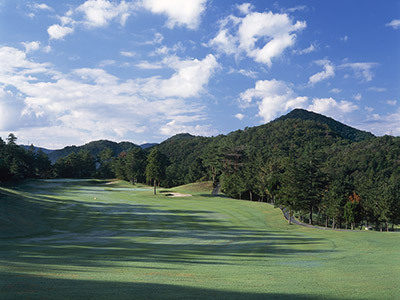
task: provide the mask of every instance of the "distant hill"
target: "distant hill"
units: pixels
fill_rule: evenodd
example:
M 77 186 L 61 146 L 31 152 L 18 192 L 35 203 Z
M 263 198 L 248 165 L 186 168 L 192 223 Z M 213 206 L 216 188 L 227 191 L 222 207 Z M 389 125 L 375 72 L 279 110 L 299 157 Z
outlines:
M 89 150 L 92 155 L 96 156 L 103 150 L 108 147 L 113 150 L 114 157 L 123 151 L 126 151 L 132 148 L 139 147 L 143 149 L 148 149 L 159 144 L 156 143 L 146 143 L 141 145 L 137 145 L 133 143 L 129 142 L 123 142 L 117 143 L 112 141 L 106 140 L 100 140 L 98 141 L 93 141 L 81 146 L 68 146 L 61 149 L 53 150 L 48 149 L 40 147 L 33 147 L 36 152 L 40 150 L 46 154 L 47 154 L 52 163 L 56 162 L 59 158 L 64 157 L 72 153 L 76 153 L 82 150 Z M 29 150 L 32 146 L 25 145 L 21 145 L 24 149 Z
M 62 149 L 51 151 L 48 155 L 52 163 L 56 162 L 59 158 L 64 157 L 72 153 L 76 153 L 82 150 L 88 150 L 93 156 L 97 156 L 103 149 L 109 148 L 113 151 L 114 157 L 123 151 L 126 151 L 132 148 L 140 147 L 134 143 L 128 142 L 123 142 L 117 143 L 112 141 L 104 140 L 100 140 L 98 141 L 93 141 L 81 146 L 68 146 Z
M 375 137 L 372 133 L 360 130 L 354 128 L 337 121 L 329 117 L 302 109 L 295 109 L 287 114 L 275 120 L 274 122 L 282 121 L 287 119 L 291 119 L 312 120 L 322 124 L 325 124 L 335 132 L 343 138 L 353 141 L 360 141 Z
M 39 147 L 35 147 L 34 145 L 34 151 L 37 152 L 41 150 L 43 152 L 48 155 L 49 154 L 55 150 L 50 150 L 45 148 Z M 30 150 L 31 146 L 25 145 L 21 145 L 21 147 L 22 147 L 26 150 Z
M 370 139 L 376 137 L 371 133 L 359 130 L 339 122 L 329 117 L 302 109 L 295 109 L 289 113 L 271 122 L 266 124 L 232 132 L 227 135 L 220 135 L 216 137 L 204 137 L 194 136 L 188 133 L 181 133 L 173 136 L 164 141 L 160 144 L 154 143 L 147 143 L 140 146 L 130 142 L 123 142 L 117 143 L 112 141 L 104 140 L 94 141 L 81 146 L 68 146 L 62 149 L 56 150 L 50 150 L 43 148 L 35 148 L 36 150 L 40 149 L 49 156 L 50 160 L 54 163 L 59 157 L 64 157 L 73 152 L 78 153 L 81 149 L 89 150 L 93 156 L 97 156 L 100 152 L 106 148 L 111 148 L 115 156 L 123 151 L 127 151 L 131 148 L 139 147 L 146 149 L 156 146 L 167 155 L 172 164 L 171 171 L 182 173 L 182 177 L 187 172 L 190 165 L 196 158 L 201 156 L 209 145 L 212 144 L 216 147 L 223 147 L 224 144 L 237 145 L 246 145 L 247 148 L 258 149 L 265 149 L 262 151 L 272 151 L 275 149 L 282 149 L 282 151 L 289 149 L 295 140 L 299 148 L 311 141 L 318 143 L 321 139 L 326 144 L 334 143 L 339 139 L 343 139 L 352 142 L 357 142 Z M 28 150 L 30 146 L 23 146 Z M 183 178 L 179 181 L 184 184 Z
M 146 144 L 142 144 L 139 146 L 143 149 L 147 149 L 155 146 L 159 144 L 157 143 L 144 143 Z

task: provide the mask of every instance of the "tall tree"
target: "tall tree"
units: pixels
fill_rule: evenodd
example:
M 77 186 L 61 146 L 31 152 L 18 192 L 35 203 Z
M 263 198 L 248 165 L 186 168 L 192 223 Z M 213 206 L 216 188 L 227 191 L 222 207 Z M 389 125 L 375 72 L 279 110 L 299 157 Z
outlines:
M 167 163 L 167 159 L 166 158 L 157 148 L 158 147 L 154 147 L 151 151 L 147 159 L 146 173 L 146 177 L 147 181 L 152 182 L 153 182 L 154 188 L 154 195 L 156 195 L 156 188 L 157 186 L 164 177 L 165 175 L 165 171 Z

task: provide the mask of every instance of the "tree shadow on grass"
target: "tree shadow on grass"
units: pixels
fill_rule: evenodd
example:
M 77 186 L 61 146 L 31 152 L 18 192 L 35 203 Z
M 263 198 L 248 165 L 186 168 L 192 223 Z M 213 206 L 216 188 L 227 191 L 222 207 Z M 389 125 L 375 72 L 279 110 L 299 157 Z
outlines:
M 55 278 L 22 274 L 8 273 L 0 273 L 0 298 L 3 299 L 185 299 L 263 299 L 277 299 L 290 300 L 294 299 L 301 300 L 334 299 L 325 296 L 302 294 L 280 293 L 266 293 L 246 292 L 201 288 L 178 285 L 152 283 L 134 282 L 117 282 L 112 278 L 107 278 L 103 281 Z
M 54 274 L 68 270 L 77 271 L 84 267 L 115 267 L 115 265 L 130 263 L 143 264 L 160 268 L 157 264 L 174 267 L 178 264 L 209 265 L 221 265 L 241 266 L 258 259 L 292 257 L 296 256 L 305 258 L 311 255 L 324 255 L 331 252 L 324 239 L 308 237 L 291 232 L 266 230 L 257 228 L 233 226 L 223 218 L 219 218 L 218 213 L 206 210 L 173 208 L 160 205 L 150 205 L 134 203 L 119 203 L 103 201 L 82 201 L 75 197 L 61 200 L 50 195 L 25 194 L 23 201 L 35 203 L 40 211 L 46 230 L 26 237 L 0 239 L 0 264 L 17 273 L 10 272 L 8 276 L 16 276 L 22 265 L 26 273 L 39 272 Z M 143 289 L 151 293 L 153 289 L 174 291 L 178 295 L 210 295 L 215 298 L 246 298 L 246 294 L 187 288 L 164 285 L 136 284 L 132 286 L 122 283 L 115 284 L 100 282 L 51 279 L 58 285 L 79 284 L 83 287 L 88 286 L 91 290 L 109 284 L 111 289 L 118 289 L 118 285 L 127 290 Z M 69 193 L 80 189 L 71 184 L 68 188 Z M 263 297 L 271 295 L 251 294 L 251 298 Z M 277 298 L 288 299 L 285 295 L 272 295 Z M 28 279 L 31 275 L 24 274 L 19 276 Z M 157 298 L 158 294 L 150 294 L 150 298 Z

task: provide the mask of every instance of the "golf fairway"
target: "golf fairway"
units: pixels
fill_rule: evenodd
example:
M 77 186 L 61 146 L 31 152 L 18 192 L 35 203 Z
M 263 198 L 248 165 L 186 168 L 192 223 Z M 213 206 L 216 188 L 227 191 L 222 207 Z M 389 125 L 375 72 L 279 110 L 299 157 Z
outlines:
M 235 200 L 211 195 L 210 184 L 194 184 L 167 190 L 161 189 L 154 197 L 152 188 L 144 186 L 133 186 L 126 183 L 89 180 L 32 180 L 20 185 L 0 188 L 0 299 L 395 299 L 399 297 L 400 277 L 400 237 L 399 233 L 359 232 L 322 230 L 287 224 L 280 210 L 264 203 Z M 167 197 L 172 192 L 193 195 L 184 197 Z

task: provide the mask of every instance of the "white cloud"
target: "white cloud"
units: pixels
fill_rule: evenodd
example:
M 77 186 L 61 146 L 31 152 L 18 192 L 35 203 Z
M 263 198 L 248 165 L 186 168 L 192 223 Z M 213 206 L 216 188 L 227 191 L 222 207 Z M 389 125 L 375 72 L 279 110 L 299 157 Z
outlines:
M 54 24 L 47 29 L 47 31 L 50 37 L 50 39 L 63 39 L 66 35 L 71 34 L 74 32 L 74 28 L 61 26 L 57 24 Z
M 213 132 L 207 124 L 204 114 L 205 107 L 197 104 L 191 97 L 195 97 L 206 91 L 206 86 L 218 64 L 213 56 L 209 55 L 201 60 L 172 57 L 165 60 L 165 66 L 173 69 L 173 75 L 168 78 L 155 77 L 130 80 L 121 79 L 101 69 L 81 68 L 68 73 L 57 72 L 49 63 L 37 63 L 27 58 L 26 53 L 12 47 L 0 47 L 0 95 L 1 111 L 11 111 L 10 115 L 1 119 L 0 135 L 7 133 L 1 132 L 12 126 L 14 131 L 21 140 L 28 139 L 44 146 L 52 146 L 43 142 L 50 135 L 57 136 L 63 145 L 68 144 L 84 143 L 90 140 L 103 138 L 115 140 L 115 137 L 128 138 L 130 134 L 141 132 L 147 136 L 162 135 L 174 132 L 183 131 L 204 135 Z M 21 106 L 12 105 L 17 101 L 5 101 L 3 86 L 12 87 Z
M 39 3 L 34 3 L 30 6 L 34 9 L 37 10 L 42 10 L 53 11 L 53 9 L 51 7 L 44 3 L 38 4 Z
M 167 27 L 172 28 L 176 26 L 185 26 L 191 29 L 197 29 L 200 23 L 202 13 L 205 11 L 206 5 L 206 0 L 167 0 L 169 1 L 161 0 L 142 0 L 142 5 L 153 13 L 156 14 L 164 14 L 168 16 Z
M 237 4 L 236 7 L 239 11 L 240 12 L 245 15 L 249 14 L 250 12 L 254 10 L 255 6 L 250 3 L 242 3 L 241 5 Z
M 167 58 L 163 63 L 176 71 L 169 79 L 161 79 L 158 77 L 153 77 L 146 80 L 142 90 L 146 93 L 156 95 L 159 97 L 181 97 L 185 98 L 190 97 L 196 97 L 203 92 L 205 87 L 219 65 L 215 58 L 211 53 L 202 60 L 181 60 L 176 57 Z
M 388 90 L 386 88 L 376 87 L 372 87 L 368 88 L 369 91 L 380 92 L 384 92 Z
M 160 130 L 161 134 L 165 135 L 166 136 L 170 136 L 181 133 L 189 133 L 193 135 L 198 135 L 202 136 L 207 135 L 212 135 L 216 133 L 214 129 L 213 131 L 209 125 L 189 125 L 183 124 L 180 122 L 174 119 L 163 125 Z
M 128 57 L 133 57 L 137 54 L 135 52 L 127 51 L 122 51 L 119 53 L 123 56 Z
M 386 24 L 385 25 L 385 26 L 390 27 L 392 27 L 394 29 L 399 29 L 400 27 L 400 19 L 395 19 L 390 22 Z
M 358 94 L 353 95 L 353 99 L 359 101 L 363 98 L 362 97 L 361 93 L 356 93 Z
M 260 80 L 256 82 L 255 87 L 247 90 L 240 94 L 240 100 L 244 103 L 244 107 L 249 105 L 253 99 L 258 99 L 257 105 L 259 110 L 258 115 L 266 122 L 268 122 L 291 109 L 298 108 L 304 108 L 307 103 L 307 97 L 298 97 L 288 85 L 285 82 L 274 80 Z
M 116 61 L 114 60 L 103 60 L 99 63 L 99 67 L 100 67 L 103 68 L 101 67 L 111 66 L 116 64 Z
M 391 106 L 396 106 L 397 105 L 397 101 L 395 100 L 387 100 L 386 103 Z
M 342 90 L 337 88 L 334 88 L 330 90 L 330 93 L 333 93 L 338 94 L 342 92 Z
M 304 49 L 295 51 L 293 52 L 300 55 L 308 54 L 316 51 L 317 49 L 315 45 L 314 44 L 310 44 L 310 46 Z
M 27 53 L 38 50 L 40 47 L 40 42 L 38 41 L 34 41 L 30 42 L 23 42 L 22 44 L 25 48 L 25 52 Z
M 337 119 L 340 119 L 358 109 L 358 106 L 351 102 L 344 100 L 338 101 L 332 98 L 315 98 L 311 100 L 305 96 L 298 96 L 286 82 L 274 80 L 261 80 L 256 82 L 255 87 L 247 90 L 240 94 L 240 100 L 245 104 L 241 106 L 243 107 L 249 106 L 254 99 L 260 100 L 256 103 L 259 109 L 258 116 L 261 117 L 266 123 L 285 113 L 295 108 L 302 108 L 333 117 Z
M 235 115 L 235 119 L 236 118 L 240 120 L 244 119 L 245 115 L 240 113 L 238 113 Z
M 340 38 L 341 41 L 347 42 L 349 38 L 346 34 L 345 36 L 341 37 Z
M 337 101 L 330 97 L 331 98 L 317 98 L 313 99 L 312 104 L 308 108 L 309 110 L 329 116 L 337 118 L 340 118 L 342 115 L 353 112 L 359 108 L 351 102 L 343 100 L 341 101 Z
M 135 65 L 135 66 L 141 69 L 160 69 L 164 68 L 162 64 L 158 63 L 153 63 L 146 61 L 142 61 L 136 64 Z
M 303 5 L 299 5 L 294 7 L 286 9 L 285 10 L 285 11 L 289 12 L 293 12 L 291 13 L 298 11 L 303 11 L 307 9 L 307 6 Z
M 271 12 L 266 12 L 262 13 L 256 12 L 249 12 L 246 16 L 242 18 L 231 15 L 220 22 L 220 30 L 216 36 L 208 42 L 208 45 L 215 48 L 220 52 L 231 55 L 239 56 L 242 52 L 255 61 L 270 66 L 272 65 L 272 60 L 280 56 L 289 47 L 293 46 L 296 40 L 296 33 L 306 27 L 306 22 L 302 22 L 298 21 L 294 23 L 287 14 L 275 14 Z M 259 42 L 263 44 L 261 47 L 258 46 Z
M 231 67 L 230 66 L 228 73 L 229 74 L 236 74 L 234 73 L 240 74 L 247 77 L 255 79 L 256 78 L 257 78 L 258 73 L 254 71 L 250 70 L 241 69 L 237 70 Z
M 84 14 L 85 18 L 85 25 L 91 28 L 101 27 L 108 26 L 109 22 L 115 19 L 123 26 L 131 13 L 131 5 L 127 3 L 123 0 L 119 4 L 105 0 L 88 0 L 75 10 Z
M 399 109 L 386 115 L 373 114 L 368 117 L 366 121 L 358 125 L 359 128 L 366 130 L 371 132 L 371 131 L 378 135 L 384 135 L 386 134 L 394 136 L 400 136 L 400 109 Z
M 182 42 L 178 42 L 171 47 L 168 47 L 164 45 L 158 48 L 153 52 L 150 53 L 150 56 L 159 55 L 165 56 L 171 54 L 175 54 L 178 52 L 184 52 L 186 49 Z
M 309 84 L 312 85 L 313 85 L 321 81 L 325 80 L 329 78 L 334 77 L 335 73 L 335 69 L 334 67 L 329 60 L 319 60 L 315 62 L 318 65 L 323 66 L 324 70 L 313 75 L 309 77 Z
M 348 68 L 352 69 L 356 77 L 359 78 L 363 79 L 363 81 L 368 82 L 372 80 L 373 76 L 372 68 L 378 66 L 378 64 L 376 63 L 347 63 L 340 65 L 339 68 Z

